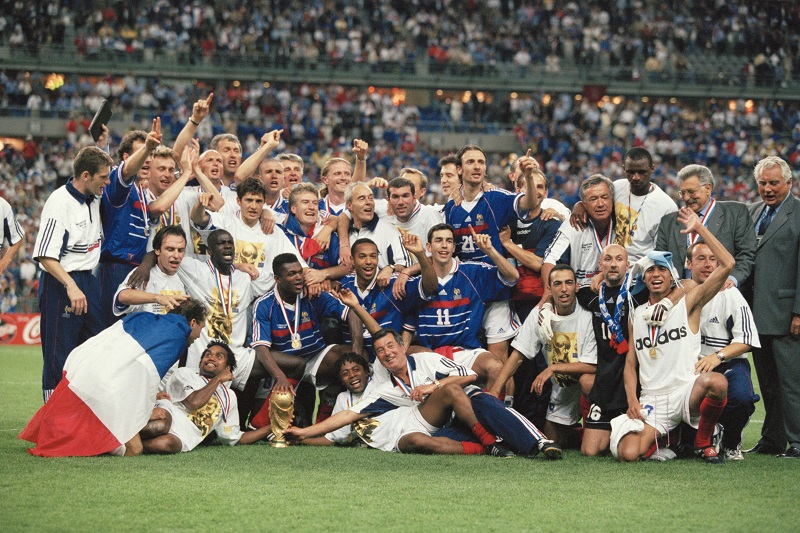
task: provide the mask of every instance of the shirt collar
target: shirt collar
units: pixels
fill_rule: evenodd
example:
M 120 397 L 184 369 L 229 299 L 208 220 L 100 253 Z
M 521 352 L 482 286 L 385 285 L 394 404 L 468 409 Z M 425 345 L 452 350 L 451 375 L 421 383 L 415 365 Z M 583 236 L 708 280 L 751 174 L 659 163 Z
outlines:
M 94 198 L 94 195 L 86 195 L 78 190 L 73 184 L 74 179 L 70 179 L 66 185 L 66 190 L 80 203 L 89 205 Z
M 373 232 L 374 232 L 378 223 L 379 219 L 378 215 L 374 214 L 372 219 L 364 224 L 363 226 Z M 360 230 L 354 226 L 354 219 L 351 219 L 349 227 L 351 232 L 356 232 Z

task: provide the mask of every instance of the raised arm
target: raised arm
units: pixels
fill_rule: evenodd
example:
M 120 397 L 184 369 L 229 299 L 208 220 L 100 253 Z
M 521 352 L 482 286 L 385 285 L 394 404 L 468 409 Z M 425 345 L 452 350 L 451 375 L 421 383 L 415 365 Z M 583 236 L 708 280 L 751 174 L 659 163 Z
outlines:
M 162 140 L 161 124 L 160 117 L 156 117 L 153 121 L 151 130 L 147 135 L 145 142 L 139 149 L 129 156 L 122 168 L 122 179 L 129 184 L 141 168 L 149 155 L 154 150 L 161 144 Z
M 210 109 L 214 94 L 211 92 L 207 98 L 198 100 L 193 106 L 192 114 L 188 121 L 177 137 L 173 146 L 174 153 L 182 153 L 183 149 L 190 143 L 193 138 L 196 131 L 200 124 L 206 117 Z
M 259 166 L 266 156 L 274 150 L 280 143 L 280 136 L 284 130 L 273 130 L 264 134 L 261 139 L 260 147 L 239 166 L 235 173 L 234 178 L 235 182 L 239 183 L 243 180 L 255 174 Z
M 356 158 L 356 163 L 354 168 L 352 177 L 354 182 L 366 181 L 366 166 L 367 154 L 369 147 L 368 143 L 360 139 L 354 139 L 353 144 L 353 148 L 352 150 Z
M 476 234 L 471 224 L 469 227 L 476 245 L 482 251 L 490 258 L 497 268 L 503 278 L 508 282 L 514 284 L 519 278 L 519 274 L 516 268 L 502 255 L 492 246 L 491 237 L 486 234 Z

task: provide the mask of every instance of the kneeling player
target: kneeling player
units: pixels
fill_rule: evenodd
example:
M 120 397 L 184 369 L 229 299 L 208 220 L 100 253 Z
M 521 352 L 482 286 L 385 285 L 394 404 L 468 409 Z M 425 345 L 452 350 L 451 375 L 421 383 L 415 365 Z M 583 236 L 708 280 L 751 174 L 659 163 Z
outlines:
M 236 362 L 234 354 L 227 344 L 212 340 L 202 355 L 199 372 L 185 367 L 178 368 L 169 378 L 165 387 L 166 395 L 159 399 L 148 423 L 140 433 L 145 454 L 171 454 L 191 451 L 201 443 L 213 430 L 218 438 L 228 445 L 251 444 L 268 436 L 270 427 L 244 432 L 240 431 L 237 397 L 227 385 L 233 378 Z
M 696 365 L 701 348 L 700 319 L 703 307 L 719 292 L 735 264 L 734 258 L 703 224 L 691 209 L 683 207 L 677 217 L 687 227 L 681 233 L 698 233 L 718 259 L 719 265 L 704 283 L 693 288 L 678 302 L 660 327 L 649 326 L 645 320 L 647 308 L 659 302 L 673 291 L 677 274 L 671 263 L 671 253 L 650 252 L 635 264 L 632 276 L 638 272 L 650 293 L 649 304 L 636 308 L 630 327 L 630 344 L 624 371 L 624 381 L 628 404 L 627 418 L 619 417 L 612 422 L 611 450 L 622 461 L 637 461 L 656 452 L 656 438 L 668 433 L 683 421 L 698 429 L 694 444 L 696 451 L 707 463 L 721 463 L 722 459 L 711 444 L 712 435 L 727 398 L 727 382 L 724 376 L 714 372 L 696 373 Z M 637 398 L 637 384 L 641 384 L 641 397 Z

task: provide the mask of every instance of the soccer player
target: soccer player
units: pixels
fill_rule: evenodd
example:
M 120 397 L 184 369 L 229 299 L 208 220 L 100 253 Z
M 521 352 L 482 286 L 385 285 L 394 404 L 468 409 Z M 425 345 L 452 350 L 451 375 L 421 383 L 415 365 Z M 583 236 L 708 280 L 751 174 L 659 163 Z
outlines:
M 236 174 L 239 167 L 242 163 L 242 146 L 236 135 L 227 133 L 217 135 L 212 138 L 209 144 L 209 150 L 214 150 L 221 154 L 223 159 L 223 167 L 222 184 L 234 190 L 238 184 L 235 179 Z
M 42 382 L 43 398 L 46 403 L 61 378 L 64 362 L 73 349 L 103 329 L 104 315 L 100 305 L 100 286 L 92 271 L 99 263 L 102 234 L 99 197 L 109 182 L 110 167 L 114 161 L 101 149 L 91 146 L 80 149 L 73 163 L 73 178 L 65 185 L 53 192 L 47 200 L 42 211 L 40 228 L 32 255 L 42 268 L 39 286 L 39 307 L 41 314 L 41 332 L 43 361 Z
M 439 173 L 441 189 L 445 199 L 449 199 L 451 194 L 459 188 L 461 184 L 461 180 L 457 170 L 460 163 L 459 158 L 454 154 L 449 154 L 439 160 L 440 173 Z
M 219 440 L 228 445 L 251 444 L 269 436 L 269 426 L 251 431 L 240 431 L 237 396 L 227 385 L 233 378 L 236 362 L 234 353 L 224 342 L 211 341 L 202 355 L 198 371 L 187 367 L 179 368 L 169 377 L 164 392 L 160 394 L 147 425 L 140 432 L 144 454 L 172 454 L 194 450 L 213 431 Z
M 13 259 L 18 254 L 21 247 L 23 246 L 25 234 L 15 216 L 10 204 L 4 199 L 0 197 L 0 223 L 3 223 L 0 227 L 0 247 L 5 247 L 5 251 L 0 259 L 0 276 L 4 273 Z
M 384 219 L 404 233 L 409 232 L 417 236 L 423 243 L 427 238 L 428 230 L 436 224 L 444 222 L 444 216 L 440 207 L 424 205 L 419 202 L 417 186 L 409 179 L 402 177 L 391 179 L 388 185 L 388 202 L 393 214 Z M 409 176 L 414 175 L 408 172 Z
M 722 443 L 726 460 L 742 460 L 744 456 L 741 451 L 742 433 L 755 409 L 754 403 L 759 399 L 753 390 L 750 367 L 746 354 L 753 348 L 761 348 L 751 309 L 737 288 L 731 287 L 715 295 L 702 310 L 700 320 L 701 346 L 700 359 L 696 365 L 696 372 L 715 372 L 723 374 L 728 382 L 727 403 L 719 419 L 724 428 Z M 691 271 L 693 280 L 699 284 L 705 283 L 718 265 L 717 260 L 708 244 L 699 240 L 688 248 L 686 255 L 686 268 Z
M 421 276 L 408 280 L 406 297 L 399 299 L 394 296 L 393 285 L 406 274 L 394 274 L 387 287 L 381 290 L 377 283 L 379 255 L 377 245 L 369 239 L 359 239 L 351 246 L 355 272 L 342 279 L 342 288 L 350 290 L 357 296 L 356 307 L 361 306 L 376 322 L 377 329 L 392 329 L 402 332 L 405 318 L 415 310 L 433 297 L 438 289 L 437 275 L 430 260 L 426 255 L 419 238 L 413 234 L 407 234 L 402 237 L 403 245 L 409 253 L 416 257 L 421 269 Z M 368 326 L 364 335 L 364 344 L 373 357 L 371 331 Z
M 185 234 L 180 226 L 166 226 L 157 233 L 154 239 L 154 252 L 156 256 L 156 265 L 151 268 L 148 284 L 141 288 L 129 286 L 130 273 L 119 286 L 114 297 L 114 313 L 118 316 L 135 312 L 146 311 L 157 314 L 164 314 L 176 307 L 183 301 L 189 298 L 185 288 L 177 273 L 185 254 L 186 244 Z
M 236 251 L 234 263 L 251 265 L 258 270 L 261 290 L 270 291 L 274 284 L 271 268 L 272 260 L 281 253 L 292 253 L 305 265 L 298 250 L 290 243 L 281 229 L 276 227 L 271 234 L 265 234 L 262 229 L 261 219 L 266 193 L 265 185 L 256 178 L 247 178 L 237 186 L 236 192 L 239 211 L 234 215 L 226 213 L 207 211 L 207 204 L 210 199 L 209 195 L 201 195 L 193 207 L 191 215 L 194 226 L 206 242 L 209 234 L 219 229 L 227 230 L 234 237 Z
M 516 283 L 519 273 L 492 245 L 489 235 L 473 233 L 473 241 L 493 264 L 460 261 L 453 257 L 456 245 L 454 228 L 447 224 L 439 224 L 429 229 L 427 246 L 438 280 L 437 294 L 429 303 L 420 309 L 416 327 L 419 342 L 428 349 L 439 350 L 452 355 L 455 361 L 475 371 L 488 388 L 494 386 L 496 376 L 504 362 L 492 353 L 484 349 L 478 337 L 489 302 L 506 297 L 508 289 Z M 414 326 L 407 321 L 408 328 Z
M 33 417 L 18 438 L 36 443 L 36 448 L 28 451 L 33 455 L 48 457 L 111 455 L 138 455 L 143 452 L 139 433 L 151 415 L 161 377 L 185 352 L 187 346 L 196 340 L 205 324 L 206 311 L 202 303 L 188 299 L 167 315 L 157 315 L 145 312 L 129 315 L 74 349 L 64 365 L 64 378 L 56 388 L 50 399 Z
M 548 283 L 554 300 L 555 312 L 561 321 L 553 323 L 553 337 L 548 343 L 538 335 L 538 313 L 536 309 L 529 316 L 512 343 L 512 353 L 499 374 L 494 387 L 489 389 L 492 394 L 500 393 L 498 385 L 513 375 L 523 358 L 534 359 L 540 351 L 544 350 L 548 365 L 533 381 L 531 391 L 541 396 L 548 381 L 553 385 L 546 417 L 545 433 L 562 446 L 577 446 L 578 433 L 572 430 L 581 420 L 580 400 L 582 394 L 586 395 L 591 390 L 597 362 L 597 347 L 590 313 L 577 305 L 576 296 L 577 286 L 574 272 L 569 265 L 558 265 L 550 271 Z
M 304 160 L 299 156 L 292 153 L 282 153 L 276 157 L 281 162 L 283 169 L 284 187 L 291 190 L 299 184 L 303 182 L 304 168 Z
M 561 449 L 543 436 L 532 424 L 496 399 L 480 391 L 473 391 L 473 398 L 468 397 L 464 388 L 474 382 L 476 377 L 474 373 L 446 358 L 430 353 L 407 355 L 400 335 L 392 330 L 381 330 L 374 335 L 375 351 L 380 362 L 392 374 L 392 379 L 376 387 L 358 403 L 318 424 L 303 429 L 291 427 L 284 434 L 299 441 L 326 433 L 360 421 L 355 428 L 360 437 L 372 447 L 386 451 L 399 451 L 405 453 L 470 454 L 489 453 L 493 455 L 510 456 L 504 446 L 497 443 L 496 434 L 517 453 L 532 457 L 541 451 L 547 459 L 561 459 Z M 470 428 L 481 444 L 466 441 L 460 442 L 436 435 L 451 419 L 453 414 Z
M 694 444 L 696 450 L 706 462 L 718 464 L 724 460 L 710 443 L 718 419 L 726 404 L 727 382 L 724 376 L 715 372 L 695 372 L 701 345 L 700 324 L 702 309 L 722 287 L 733 269 L 735 262 L 732 256 L 701 222 L 694 211 L 686 207 L 680 210 L 679 221 L 686 226 L 685 233 L 696 232 L 706 242 L 720 264 L 703 283 L 689 290 L 674 307 L 661 326 L 649 326 L 643 317 L 647 308 L 669 296 L 678 277 L 667 252 L 650 252 L 635 265 L 631 275 L 638 273 L 649 291 L 649 304 L 638 307 L 634 312 L 629 335 L 630 342 L 624 372 L 624 381 L 628 404 L 627 416 L 633 423 L 619 417 L 624 424 L 612 425 L 611 449 L 621 461 L 637 461 L 656 452 L 656 440 L 684 422 L 698 429 Z M 637 398 L 637 388 L 641 384 L 641 396 Z
M 340 215 L 344 210 L 346 206 L 345 191 L 352 180 L 352 166 L 348 161 L 342 158 L 330 158 L 323 165 L 320 172 L 321 179 L 327 189 L 327 193 L 325 197 L 319 200 L 319 209 L 333 215 Z
M 348 351 L 360 352 L 362 348 L 361 325 L 344 304 L 324 291 L 317 298 L 309 298 L 304 289 L 303 267 L 295 255 L 283 253 L 274 258 L 272 266 L 275 279 L 275 289 L 255 301 L 253 312 L 252 345 L 267 371 L 276 380 L 273 391 L 294 393 L 300 380 L 308 381 L 321 391 L 337 380 L 333 365 L 340 355 Z M 353 344 L 352 348 L 344 345 L 326 345 L 323 339 L 320 325 L 322 317 L 330 317 L 348 323 Z M 269 401 L 251 422 L 254 427 L 260 427 L 268 423 Z
M 101 246 L 99 279 L 101 287 L 101 307 L 104 313 L 104 325 L 109 326 L 117 320 L 113 307 L 114 294 L 121 281 L 140 263 L 147 250 L 149 235 L 149 219 L 145 192 L 138 175 L 151 153 L 161 143 L 160 119 L 153 119 L 153 129 L 148 133 L 136 130 L 128 133 L 123 137 L 118 150 L 120 164 L 112 169 L 109 178 L 109 185 L 104 188 L 101 200 L 101 217 L 103 228 L 103 240 Z

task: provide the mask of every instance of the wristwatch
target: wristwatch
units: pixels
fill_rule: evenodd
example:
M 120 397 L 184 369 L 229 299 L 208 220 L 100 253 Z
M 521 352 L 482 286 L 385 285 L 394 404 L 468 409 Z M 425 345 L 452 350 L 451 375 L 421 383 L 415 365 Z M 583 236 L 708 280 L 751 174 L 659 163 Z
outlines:
M 722 364 L 723 363 L 726 361 L 725 355 L 722 350 L 720 350 L 715 354 Z

